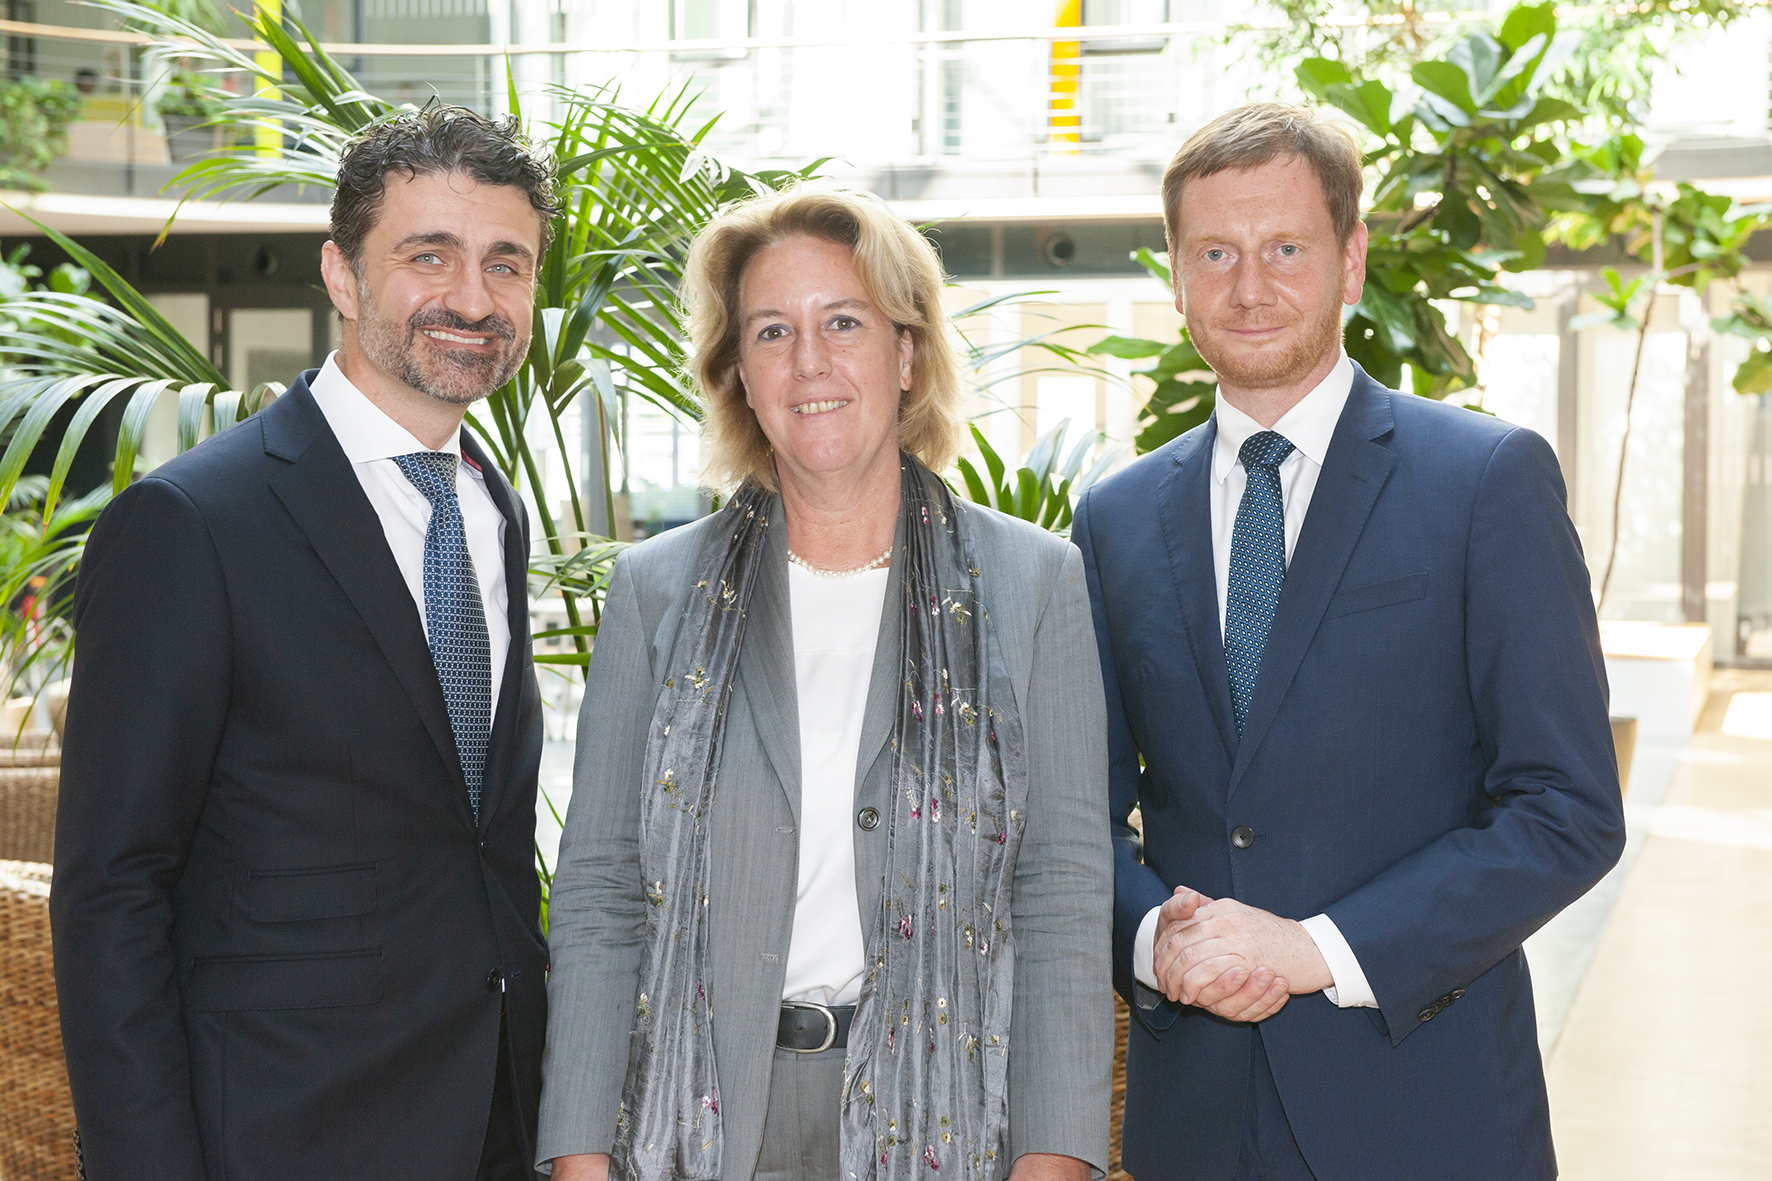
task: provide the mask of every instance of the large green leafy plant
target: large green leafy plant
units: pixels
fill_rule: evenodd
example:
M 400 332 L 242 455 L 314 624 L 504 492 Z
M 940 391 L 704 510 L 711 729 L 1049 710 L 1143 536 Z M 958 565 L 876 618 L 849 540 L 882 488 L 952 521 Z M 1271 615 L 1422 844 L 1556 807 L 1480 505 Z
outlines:
M 1732 384 L 1739 393 L 1757 395 L 1772 392 L 1772 302 L 1743 290 L 1733 300 L 1729 313 L 1713 320 L 1713 328 L 1720 332 L 1746 339 L 1750 345 L 1750 352 L 1733 375 Z
M 794 181 L 812 170 L 747 174 L 720 164 L 700 146 L 711 126 L 687 124 L 688 100 L 679 92 L 642 107 L 625 106 L 610 93 L 561 91 L 555 120 L 529 122 L 530 135 L 547 140 L 557 159 L 563 210 L 539 273 L 531 349 L 519 373 L 466 419 L 512 484 L 531 494 L 539 538 L 530 576 L 535 593 L 559 591 L 567 620 L 536 635 L 568 641 L 565 652 L 537 652 L 537 663 L 573 666 L 586 663 L 609 571 L 621 545 L 602 536 L 612 515 L 607 456 L 620 396 L 641 397 L 694 420 L 702 411 L 681 378 L 685 332 L 678 320 L 676 295 L 688 242 L 720 209 L 741 198 Z M 0 385 L 0 499 L 13 496 L 26 462 L 62 411 L 73 408 L 42 496 L 7 523 L 20 536 L 21 521 L 65 573 L 76 568 L 84 540 L 72 512 L 88 516 L 133 479 L 150 412 L 164 395 L 177 398 L 178 449 L 196 446 L 206 429 L 226 431 L 282 391 L 276 383 L 234 390 L 203 348 L 185 338 L 119 275 L 76 241 L 40 226 L 101 288 L 105 299 L 75 291 L 24 290 L 0 301 L 0 319 L 10 324 Z M 153 33 L 162 57 L 192 62 L 206 79 L 233 70 L 257 81 L 258 94 L 228 97 L 218 119 L 236 131 L 233 142 L 260 145 L 210 156 L 187 165 L 171 184 L 186 197 L 255 198 L 286 186 L 331 186 L 341 153 L 354 134 L 399 112 L 395 105 L 368 92 L 324 50 L 288 4 L 280 20 L 257 10 L 244 19 L 253 36 L 276 53 L 274 63 L 188 19 L 119 0 L 96 2 Z M 122 404 L 111 484 L 73 507 L 61 503 L 73 454 L 107 407 Z M 573 468 L 565 423 L 573 410 L 595 417 L 604 450 L 600 472 L 588 480 Z M 570 491 L 563 515 L 549 503 L 534 443 L 551 436 Z M 10 568 L 25 572 L 36 558 L 22 552 Z M 520 114 L 522 101 L 512 87 L 508 106 Z
M 1363 296 L 1344 316 L 1344 347 L 1379 382 L 1423 394 L 1439 398 L 1477 383 L 1476 365 L 1448 324 L 1441 304 L 1446 301 L 1532 307 L 1529 297 L 1502 284 L 1503 274 L 1537 268 L 1546 256 L 1546 223 L 1559 210 L 1585 208 L 1585 198 L 1565 180 L 1546 171 L 1566 159 L 1559 131 L 1581 112 L 1548 91 L 1577 41 L 1560 33 L 1549 3 L 1511 9 L 1495 32 L 1477 31 L 1458 39 L 1439 57 L 1414 63 L 1406 85 L 1358 75 L 1340 60 L 1314 56 L 1297 65 L 1297 79 L 1306 92 L 1354 120 L 1367 140 L 1363 162 L 1370 175 L 1368 251 Z M 1152 361 L 1147 375 L 1155 383 L 1136 444 L 1141 452 L 1158 446 L 1210 416 L 1216 381 L 1184 333 L 1175 343 L 1111 337 L 1090 351 L 1134 361 Z M 1142 263 L 1168 286 L 1171 278 L 1163 262 L 1142 251 Z
M 668 94 L 643 108 L 623 105 L 612 92 L 555 92 L 556 118 L 529 121 L 530 134 L 547 139 L 556 158 L 563 210 L 539 274 L 531 348 L 517 376 L 466 418 L 511 483 L 531 494 L 539 538 L 531 563 L 531 594 L 560 593 L 566 623 L 536 632 L 537 640 L 567 640 L 567 652 L 537 652 L 537 663 L 581 667 L 588 659 L 604 591 L 621 544 L 604 536 L 614 515 L 609 456 L 622 397 L 639 397 L 693 421 L 702 411 L 683 376 L 686 329 L 679 319 L 678 291 L 688 244 L 703 225 L 732 202 L 804 179 L 824 162 L 798 170 L 748 173 L 726 166 L 703 150 L 712 123 L 692 121 L 687 93 Z M 149 415 L 161 397 L 176 397 L 179 451 L 198 444 L 206 430 L 228 430 L 282 391 L 276 383 L 234 390 L 201 347 L 187 340 L 117 273 L 74 240 L 39 227 L 92 275 L 104 298 L 73 290 L 0 293 L 0 323 L 7 323 L 10 369 L 0 372 L 0 432 L 11 431 L 0 457 L 0 496 L 7 495 L 59 413 L 74 408 L 43 496 L 18 517 L 42 543 L 55 541 L 64 572 L 76 568 L 83 542 L 70 507 L 57 509 L 73 454 L 103 412 L 121 404 L 112 482 L 76 506 L 84 519 L 133 479 Z M 231 143 L 259 145 L 218 153 L 188 164 L 169 186 L 188 198 L 254 198 L 292 186 L 331 187 L 340 155 L 354 134 L 399 110 L 366 90 L 322 48 L 288 3 L 279 19 L 258 10 L 242 18 L 251 34 L 277 56 L 267 65 L 252 46 L 220 38 L 205 24 L 160 6 L 93 0 L 157 38 L 159 58 L 192 64 L 188 86 L 232 71 L 257 81 L 258 93 L 228 96 L 216 119 L 232 132 Z M 1062 530 L 1068 521 L 1085 447 L 1059 461 L 1053 439 L 1033 456 L 1037 503 L 1021 497 L 1022 475 L 1002 506 Z M 1050 339 L 967 344 L 969 369 L 993 369 L 999 357 L 1031 345 L 1073 363 L 1081 356 Z M 573 412 L 593 417 L 602 451 L 592 473 L 574 470 L 567 426 Z M 548 499 L 536 439 L 551 438 L 569 493 L 563 513 Z M 989 300 L 954 314 L 960 322 L 1001 300 Z M 507 105 L 520 113 L 523 101 L 512 87 Z
M 1772 223 L 1772 206 L 1741 207 L 1728 196 L 1707 193 L 1685 182 L 1675 185 L 1672 196 L 1652 182 L 1655 153 L 1637 135 L 1623 132 L 1577 152 L 1558 174 L 1587 200 L 1584 206 L 1558 216 L 1549 229 L 1555 237 L 1578 249 L 1613 242 L 1635 256 L 1645 269 L 1627 281 L 1616 268 L 1604 268 L 1607 290 L 1590 293 L 1600 309 L 1570 321 L 1573 329 L 1602 324 L 1635 336 L 1610 514 L 1610 538 L 1598 585 L 1598 604 L 1604 606 L 1614 572 L 1621 531 L 1618 527 L 1627 469 L 1632 422 L 1655 294 L 1681 287 L 1706 295 L 1714 282 L 1725 282 L 1734 290 L 1730 313 L 1713 321 L 1715 330 L 1747 338 L 1753 346 L 1732 380 L 1736 390 L 1758 393 L 1772 386 L 1772 311 L 1740 282 L 1749 238 Z
M 1437 397 L 1476 384 L 1475 365 L 1433 301 L 1449 300 L 1531 307 L 1531 299 L 1498 283 L 1502 273 L 1530 270 L 1542 264 L 1546 249 L 1542 231 L 1552 211 L 1582 204 L 1574 190 L 1540 176 L 1565 154 L 1557 132 L 1581 111 L 1545 91 L 1576 44 L 1572 36 L 1559 36 L 1552 4 L 1520 5 L 1508 13 L 1495 33 L 1476 32 L 1458 41 L 1442 58 L 1417 62 L 1411 69 L 1412 90 L 1395 89 L 1375 79 L 1358 79 L 1341 63 L 1320 57 L 1300 64 L 1297 77 L 1308 92 L 1354 119 L 1370 136 L 1364 163 L 1377 174 L 1366 219 L 1370 230 L 1365 290 L 1345 326 L 1347 352 L 1378 380 L 1396 387 L 1407 367 L 1414 392 Z
M 539 276 L 531 349 L 518 376 L 469 415 L 468 422 L 514 485 L 531 491 L 543 547 L 533 570 L 538 584 L 562 593 L 568 624 L 541 634 L 571 639 L 570 652 L 538 655 L 538 661 L 580 665 L 587 659 L 603 583 L 617 547 L 598 538 L 611 516 L 608 479 L 587 487 L 575 478 L 563 423 L 572 409 L 597 417 L 607 447 L 617 398 L 625 391 L 696 419 L 701 410 L 680 379 L 684 332 L 676 313 L 676 290 L 688 241 L 720 208 L 744 196 L 796 180 L 806 172 L 743 173 L 718 163 L 699 146 L 709 126 L 685 127 L 686 97 L 677 93 L 643 108 L 624 106 L 607 93 L 559 92 L 557 120 L 531 124 L 531 134 L 547 139 L 558 160 L 564 210 Z M 131 480 L 150 409 L 169 390 L 177 391 L 180 450 L 198 442 L 206 418 L 222 431 L 256 410 L 277 386 L 234 391 L 201 349 L 186 340 L 117 274 L 77 243 L 45 227 L 44 231 L 91 273 L 110 299 L 34 292 L 10 300 L 5 309 L 20 326 L 10 349 L 24 371 L 0 382 L 0 415 L 23 416 L 0 463 L 0 496 L 57 409 L 79 403 L 65 446 L 74 447 L 108 403 L 124 400 L 112 488 L 119 491 Z M 230 151 L 191 163 L 172 182 L 186 197 L 255 197 L 287 185 L 331 186 L 340 153 L 355 133 L 398 112 L 396 106 L 367 92 L 318 43 L 289 6 L 280 20 L 257 10 L 245 20 L 253 35 L 277 53 L 275 64 L 189 20 L 118 0 L 100 0 L 100 5 L 155 31 L 165 55 L 197 63 L 210 74 L 235 70 L 258 80 L 260 93 L 230 100 L 221 117 L 251 143 L 261 128 L 280 149 Z M 568 511 L 559 517 L 545 495 L 533 439 L 551 435 L 567 468 Z M 522 105 L 513 88 L 508 100 L 513 111 Z
M 1067 418 L 1039 437 L 1023 464 L 1012 471 L 976 424 L 970 429 L 981 460 L 981 466 L 962 456 L 956 464 L 966 498 L 1064 535 L 1068 535 L 1077 498 L 1115 463 L 1121 453 L 1109 450 L 1085 470 L 1090 454 L 1101 440 L 1088 431 L 1066 451 L 1067 436 L 1072 424 Z
M 0 79 L 0 189 L 39 191 L 47 187 L 42 175 L 51 163 L 68 150 L 67 128 L 81 107 L 81 97 L 74 87 L 61 80 L 26 76 L 12 79 Z
M 108 490 L 67 502 L 61 495 L 74 456 L 72 447 L 57 451 L 53 474 L 28 476 L 11 472 L 12 490 L 0 512 L 0 683 L 0 700 L 23 693 L 33 696 L 65 672 L 73 637 L 65 619 L 86 528 L 108 496 Z M 45 273 L 27 261 L 30 247 L 22 244 L 0 259 L 0 375 L 14 360 L 5 352 L 5 343 L 13 340 L 21 325 L 3 310 L 8 303 L 29 292 L 77 294 L 87 290 L 88 274 L 66 262 Z M 68 334 L 64 343 L 78 344 L 78 339 Z M 9 739 L 0 733 L 0 747 Z
M 1306 58 L 1321 57 L 1339 61 L 1357 76 L 1392 81 L 1407 75 L 1414 63 L 1440 56 L 1471 29 L 1489 23 L 1488 7 L 1406 0 L 1265 0 L 1263 16 L 1249 26 L 1233 26 L 1225 38 L 1235 47 L 1250 50 L 1272 73 L 1288 73 Z M 1548 84 L 1548 93 L 1580 106 L 1590 124 L 1612 130 L 1638 123 L 1644 116 L 1655 71 L 1677 45 L 1729 25 L 1760 6 L 1752 0 L 1639 0 L 1630 4 L 1564 5 L 1561 25 L 1575 43 L 1565 69 Z

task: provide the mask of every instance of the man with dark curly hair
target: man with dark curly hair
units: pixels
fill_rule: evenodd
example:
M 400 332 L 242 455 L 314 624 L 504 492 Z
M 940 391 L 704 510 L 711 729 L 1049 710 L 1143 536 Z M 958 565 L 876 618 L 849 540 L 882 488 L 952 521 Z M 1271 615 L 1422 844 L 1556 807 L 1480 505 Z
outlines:
M 418 1179 L 530 1179 L 545 1019 L 545 961 L 532 833 L 542 728 L 526 618 L 528 526 L 521 500 L 461 424 L 467 407 L 510 381 L 528 349 L 536 278 L 555 210 L 551 161 L 505 121 L 437 105 L 375 124 L 343 156 L 321 272 L 342 321 L 342 347 L 258 415 L 154 471 L 115 499 L 92 531 L 75 598 L 79 646 L 68 713 L 51 908 L 64 1042 L 88 1178 Z

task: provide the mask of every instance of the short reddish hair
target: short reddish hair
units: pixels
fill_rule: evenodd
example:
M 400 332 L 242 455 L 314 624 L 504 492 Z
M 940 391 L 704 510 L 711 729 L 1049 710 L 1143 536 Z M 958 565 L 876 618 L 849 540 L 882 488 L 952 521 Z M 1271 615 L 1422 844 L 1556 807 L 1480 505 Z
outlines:
M 1170 162 L 1162 180 L 1162 193 L 1166 238 L 1171 250 L 1180 242 L 1180 199 L 1185 182 L 1222 172 L 1253 169 L 1284 157 L 1305 159 L 1320 180 L 1339 242 L 1345 246 L 1358 221 L 1363 185 L 1360 149 L 1351 132 L 1342 124 L 1321 118 L 1312 108 L 1278 103 L 1255 103 L 1221 114 L 1189 137 Z

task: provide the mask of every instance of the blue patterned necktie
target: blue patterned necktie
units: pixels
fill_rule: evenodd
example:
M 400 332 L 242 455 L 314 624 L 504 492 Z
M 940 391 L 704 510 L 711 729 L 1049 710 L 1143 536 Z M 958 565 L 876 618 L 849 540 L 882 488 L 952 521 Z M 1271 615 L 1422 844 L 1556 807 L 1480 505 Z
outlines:
M 449 452 L 421 452 L 393 457 L 405 476 L 431 504 L 432 512 L 425 538 L 423 586 L 429 645 L 444 696 L 476 822 L 478 818 L 490 727 L 490 642 L 476 572 L 466 543 L 464 523 L 456 490 L 457 455 Z
M 1240 737 L 1258 676 L 1265 643 L 1273 621 L 1285 572 L 1285 525 L 1278 467 L 1293 450 L 1293 443 L 1273 431 L 1261 431 L 1247 439 L 1239 450 L 1239 459 L 1246 471 L 1246 486 L 1237 512 L 1231 546 L 1226 606 L 1225 649 L 1236 729 Z

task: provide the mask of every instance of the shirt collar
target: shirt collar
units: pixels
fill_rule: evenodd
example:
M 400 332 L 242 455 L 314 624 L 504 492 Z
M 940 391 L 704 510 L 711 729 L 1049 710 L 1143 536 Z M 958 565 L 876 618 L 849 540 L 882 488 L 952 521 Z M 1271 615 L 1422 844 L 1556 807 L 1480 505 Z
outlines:
M 1222 484 L 1236 464 L 1243 442 L 1262 429 L 1271 429 L 1288 439 L 1297 451 L 1320 468 L 1323 464 L 1337 423 L 1351 392 L 1353 366 L 1345 352 L 1341 352 L 1337 362 L 1326 377 L 1278 420 L 1272 428 L 1264 428 L 1248 415 L 1221 398 L 1216 403 L 1217 432 L 1212 463 L 1211 479 Z
M 377 406 L 347 378 L 337 364 L 337 355 L 334 351 L 308 388 L 349 460 L 355 464 L 430 450 Z M 459 431 L 441 449 L 462 458 Z

